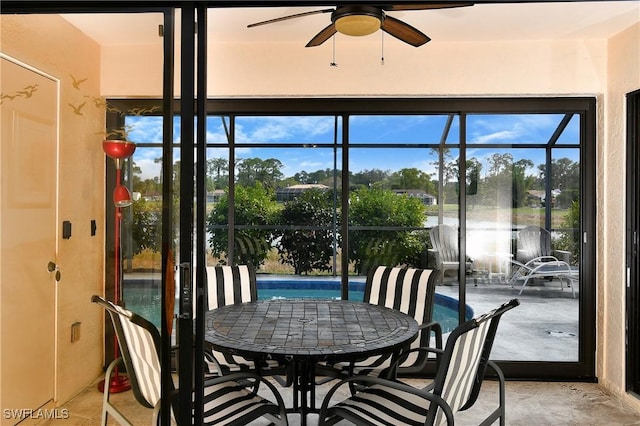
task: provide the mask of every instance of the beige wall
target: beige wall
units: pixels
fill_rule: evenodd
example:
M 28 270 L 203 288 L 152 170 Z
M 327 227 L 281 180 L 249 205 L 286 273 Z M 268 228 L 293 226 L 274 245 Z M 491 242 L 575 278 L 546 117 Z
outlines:
M 91 294 L 103 294 L 104 236 L 104 167 L 105 159 L 101 146 L 102 136 L 97 133 L 104 130 L 104 107 L 97 107 L 90 99 L 99 95 L 100 47 L 56 15 L 44 16 L 27 15 L 17 16 L 0 15 L 0 51 L 10 56 L 60 79 L 60 117 L 59 220 L 70 220 L 73 226 L 72 238 L 60 241 L 57 262 L 63 277 L 58 285 L 56 317 L 57 333 L 56 403 L 62 404 L 86 387 L 101 374 L 103 362 L 103 312 L 90 302 Z M 81 321 L 81 339 L 74 343 L 70 341 L 71 323 Z M 90 237 L 90 222 L 93 218 L 98 222 L 98 235 Z M 79 79 L 86 78 L 78 90 L 73 87 L 71 75 Z M 79 105 L 87 102 L 81 110 L 82 115 L 75 114 L 69 104 Z M 18 318 L 15 327 L 19 326 Z
M 597 94 L 604 92 L 606 85 L 606 40 L 548 42 L 454 43 L 431 43 L 417 49 L 389 38 L 385 43 L 385 64 L 381 65 L 380 46 L 357 42 L 346 42 L 337 46 L 336 67 L 331 67 L 332 53 L 329 43 L 316 49 L 306 49 L 298 42 L 271 44 L 222 44 L 210 43 L 209 50 L 208 92 L 212 97 L 265 96 L 469 96 Z M 154 64 L 161 70 L 162 52 L 158 46 L 108 46 L 103 48 L 102 94 L 106 96 L 131 96 L 132 87 L 136 96 L 161 96 L 161 74 L 150 73 Z M 123 57 L 127 60 L 127 72 L 123 72 Z
M 624 396 L 626 400 L 640 410 L 640 400 L 625 395 L 625 295 L 626 291 L 625 254 L 625 211 L 622 207 L 625 199 L 626 165 L 625 149 L 626 145 L 626 102 L 625 95 L 640 88 L 640 23 L 632 27 L 609 40 L 608 47 L 607 74 L 607 88 L 604 105 L 604 128 L 602 132 L 605 142 L 598 145 L 598 207 L 599 244 L 597 249 L 598 305 L 599 322 L 598 337 L 598 375 L 601 383 L 613 393 Z

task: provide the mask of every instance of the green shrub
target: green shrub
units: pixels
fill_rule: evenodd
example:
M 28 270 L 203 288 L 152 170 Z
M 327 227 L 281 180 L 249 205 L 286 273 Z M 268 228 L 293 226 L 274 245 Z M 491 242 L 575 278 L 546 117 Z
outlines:
M 281 262 L 293 266 L 295 274 L 306 274 L 314 270 L 325 271 L 331 271 L 332 267 L 330 263 L 331 259 L 334 254 L 333 209 L 329 192 L 322 191 L 317 189 L 311 189 L 304 192 L 295 199 L 286 203 L 280 214 L 280 224 L 294 227 L 294 229 L 283 229 L 278 232 L 279 240 L 277 245 Z M 328 227 L 325 229 L 295 229 L 296 226 Z

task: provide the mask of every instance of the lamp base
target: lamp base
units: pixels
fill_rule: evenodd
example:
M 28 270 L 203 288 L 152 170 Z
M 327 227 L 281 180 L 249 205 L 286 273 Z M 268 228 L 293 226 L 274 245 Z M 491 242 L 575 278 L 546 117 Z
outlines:
M 109 393 L 120 393 L 129 390 L 131 386 L 127 375 L 122 374 L 115 372 L 111 377 L 109 384 Z M 104 392 L 105 386 L 105 380 L 103 380 L 98 383 L 98 389 L 100 392 Z

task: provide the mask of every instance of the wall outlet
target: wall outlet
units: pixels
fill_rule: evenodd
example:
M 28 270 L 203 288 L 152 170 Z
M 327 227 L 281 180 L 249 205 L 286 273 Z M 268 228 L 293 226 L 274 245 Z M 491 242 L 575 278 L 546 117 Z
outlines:
M 72 343 L 77 341 L 80 339 L 81 323 L 82 322 L 74 322 L 71 326 L 71 341 Z

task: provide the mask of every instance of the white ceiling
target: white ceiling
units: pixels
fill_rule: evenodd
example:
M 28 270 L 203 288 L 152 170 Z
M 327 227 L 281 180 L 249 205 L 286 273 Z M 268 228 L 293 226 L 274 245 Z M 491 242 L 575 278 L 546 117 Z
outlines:
M 606 39 L 640 21 L 640 0 L 624 0 L 620 1 L 553 2 L 494 4 L 479 4 L 469 7 L 450 9 L 392 12 L 387 13 L 414 26 L 432 38 L 432 42 L 563 39 Z M 210 40 L 218 42 L 297 42 L 302 47 L 318 32 L 330 23 L 330 13 L 313 15 L 247 29 L 248 24 L 297 13 L 328 8 L 321 7 L 281 7 L 210 9 L 208 20 Z M 101 45 L 159 43 L 158 25 L 162 23 L 162 16 L 158 14 L 71 14 L 62 16 Z M 379 41 L 379 36 L 349 37 L 338 34 L 342 39 Z

